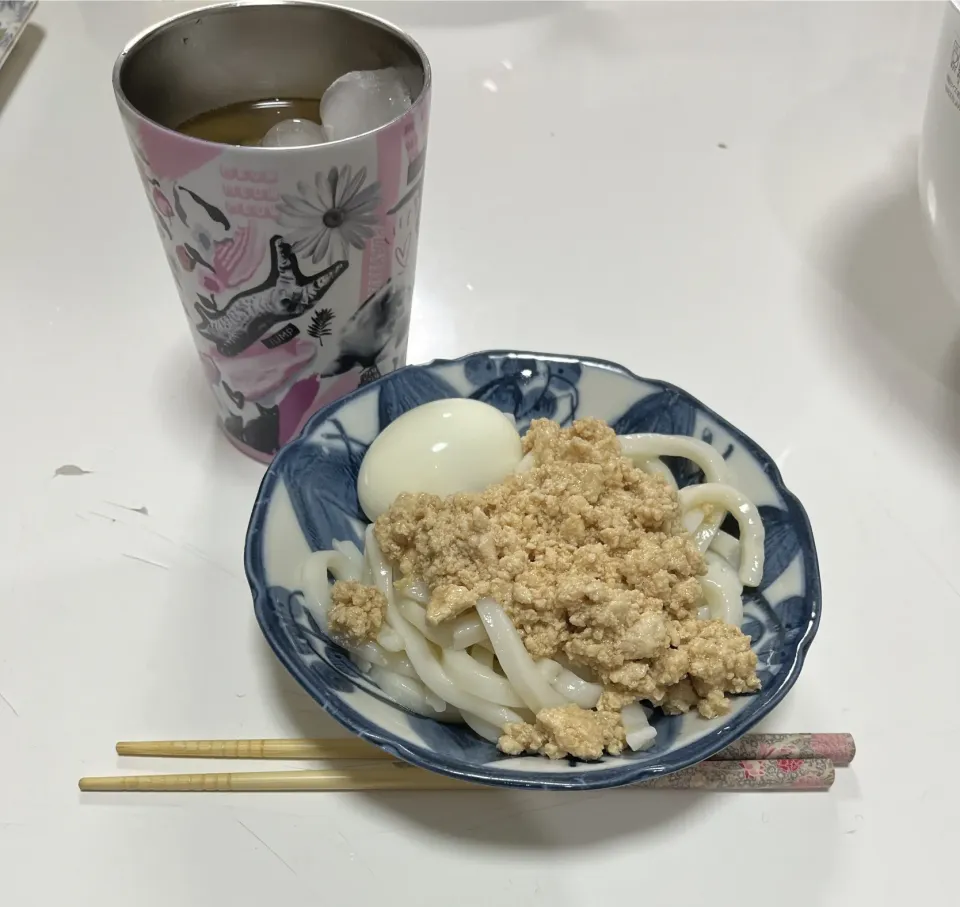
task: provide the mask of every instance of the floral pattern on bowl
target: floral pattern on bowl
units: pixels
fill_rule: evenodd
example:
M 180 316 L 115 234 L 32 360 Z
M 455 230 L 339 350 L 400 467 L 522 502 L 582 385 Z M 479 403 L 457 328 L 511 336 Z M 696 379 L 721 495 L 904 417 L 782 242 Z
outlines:
M 711 756 L 747 731 L 779 703 L 797 679 L 820 618 L 820 579 L 813 537 L 804 508 L 785 487 L 775 463 L 757 444 L 680 388 L 638 377 L 619 365 L 594 359 L 508 351 L 495 351 L 404 368 L 355 391 L 312 416 L 298 439 L 281 450 L 268 469 L 255 503 L 247 535 L 245 565 L 261 630 L 281 661 L 310 695 L 347 729 L 410 763 L 467 780 L 503 786 L 545 789 L 594 789 L 634 783 L 684 768 Z M 299 588 L 300 565 L 311 551 L 330 547 L 334 538 L 361 543 L 364 521 L 357 497 L 356 478 L 365 451 L 377 434 L 405 411 L 423 403 L 454 396 L 481 399 L 514 416 L 522 432 L 539 416 L 567 424 L 582 416 L 605 419 L 618 433 L 655 432 L 695 436 L 721 451 L 740 486 L 759 507 L 766 526 L 765 567 L 762 584 L 745 596 L 744 632 L 751 636 L 763 689 L 757 694 L 735 698 L 731 714 L 719 719 L 653 714 L 658 736 L 652 749 L 588 763 L 571 760 L 551 761 L 539 756 L 508 757 L 464 726 L 445 724 L 409 713 L 389 700 L 314 623 Z M 681 486 L 700 479 L 697 470 L 685 460 L 670 463 Z
M 4 63 L 20 36 L 36 5 L 36 0 L 0 0 L 0 67 Z

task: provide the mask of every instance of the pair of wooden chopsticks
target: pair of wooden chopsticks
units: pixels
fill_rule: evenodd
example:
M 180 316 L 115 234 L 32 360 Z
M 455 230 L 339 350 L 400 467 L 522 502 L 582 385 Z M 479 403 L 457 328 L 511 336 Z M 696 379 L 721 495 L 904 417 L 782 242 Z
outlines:
M 374 764 L 326 770 L 141 775 L 80 778 L 79 785 L 81 791 L 276 791 L 445 790 L 476 791 L 493 789 L 411 766 L 359 739 L 266 739 L 262 740 L 204 740 L 121 742 L 116 745 L 118 755 L 190 758 L 352 760 Z M 745 736 L 704 763 L 635 786 L 639 788 L 727 790 L 828 790 L 834 781 L 834 768 L 849 765 L 857 751 L 851 734 L 756 734 Z

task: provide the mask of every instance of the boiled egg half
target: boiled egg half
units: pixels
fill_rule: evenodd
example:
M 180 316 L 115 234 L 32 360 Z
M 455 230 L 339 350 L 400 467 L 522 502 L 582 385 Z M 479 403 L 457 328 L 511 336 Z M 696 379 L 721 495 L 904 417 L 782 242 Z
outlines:
M 475 400 L 456 398 L 436 401 L 413 408 L 399 417 L 375 438 L 362 461 L 358 479 L 358 498 L 364 513 L 372 522 L 388 509 L 400 492 L 429 493 L 444 496 L 460 492 L 479 492 L 515 471 L 523 455 L 521 440 L 513 420 L 491 405 Z

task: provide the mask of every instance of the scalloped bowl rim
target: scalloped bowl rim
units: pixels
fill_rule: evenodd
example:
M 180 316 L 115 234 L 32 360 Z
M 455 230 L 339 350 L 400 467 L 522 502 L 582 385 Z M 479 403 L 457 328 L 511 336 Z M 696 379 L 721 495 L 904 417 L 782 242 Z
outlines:
M 755 726 L 781 702 L 797 681 L 810 646 L 818 631 L 822 610 L 819 563 L 810 520 L 801 502 L 786 486 L 774 459 L 754 440 L 684 389 L 663 380 L 644 378 L 618 363 L 588 356 L 574 356 L 518 350 L 493 349 L 476 352 L 452 359 L 439 358 L 406 366 L 358 388 L 317 411 L 308 419 L 298 436 L 282 447 L 268 466 L 258 490 L 246 532 L 244 556 L 245 573 L 254 598 L 254 610 L 261 631 L 280 662 L 324 711 L 356 736 L 411 764 L 474 783 L 517 789 L 586 790 L 619 787 L 670 774 L 696 764 L 722 750 Z M 730 721 L 676 751 L 689 751 L 688 755 L 671 760 L 672 753 L 664 754 L 670 766 L 654 763 L 637 763 L 633 771 L 619 763 L 612 779 L 602 769 L 590 772 L 555 772 L 548 776 L 498 770 L 496 762 L 478 767 L 413 744 L 387 732 L 365 718 L 356 719 L 309 676 L 300 663 L 279 646 L 263 614 L 269 603 L 268 585 L 262 577 L 262 551 L 259 542 L 281 459 L 288 456 L 296 443 L 312 434 L 316 427 L 356 399 L 402 371 L 461 363 L 477 357 L 496 358 L 522 358 L 540 361 L 573 363 L 617 373 L 654 388 L 678 393 L 729 432 L 762 467 L 790 512 L 802 522 L 809 545 L 802 548 L 804 587 L 803 599 L 810 604 L 810 618 L 792 646 L 792 658 L 777 676 L 775 687 L 748 716 L 732 715 Z

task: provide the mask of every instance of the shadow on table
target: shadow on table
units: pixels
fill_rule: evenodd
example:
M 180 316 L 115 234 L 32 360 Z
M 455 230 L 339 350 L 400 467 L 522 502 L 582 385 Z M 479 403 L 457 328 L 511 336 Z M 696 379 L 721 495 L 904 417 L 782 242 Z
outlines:
M 195 350 L 188 340 L 184 331 L 183 339 L 161 354 L 155 368 L 157 398 L 155 402 L 157 413 L 165 432 L 181 437 L 185 444 L 191 439 L 204 434 L 216 427 L 216 405 L 209 386 L 205 380 Z M 169 289 L 170 305 L 175 306 L 177 302 L 176 290 L 171 281 Z
M 856 199 L 850 199 L 849 216 L 834 217 L 824 227 L 823 244 L 826 274 L 842 295 L 843 303 L 834 312 L 840 336 L 853 356 L 865 366 L 867 375 L 877 380 L 884 395 L 923 422 L 933 435 L 946 435 L 954 448 L 960 448 L 960 302 L 955 302 L 943 283 L 927 241 L 926 228 L 916 185 L 916 145 L 906 148 L 886 183 L 874 181 Z M 931 395 L 930 378 L 940 387 Z
M 501 848 L 532 850 L 600 846 L 629 832 L 634 835 L 663 830 L 664 826 L 682 824 L 706 808 L 707 793 L 651 791 L 644 793 L 641 811 L 635 798 L 622 791 L 600 791 L 575 793 L 487 789 L 481 792 L 460 793 L 444 792 L 402 793 L 380 792 L 355 792 L 357 808 L 368 814 L 383 813 L 379 820 L 387 827 L 413 825 L 433 834 Z M 277 702 L 284 714 L 277 716 L 293 736 L 319 738 L 349 735 L 296 684 L 264 644 L 264 657 L 269 660 L 270 697 Z M 564 812 L 595 801 L 597 806 L 585 815 L 576 813 L 576 832 L 572 832 L 565 816 L 562 824 L 541 821 L 553 811 Z
M 627 832 L 641 833 L 684 822 L 705 807 L 706 794 L 653 791 L 644 793 L 642 812 L 637 809 L 636 800 L 620 791 L 606 791 L 573 793 L 487 789 L 481 792 L 458 793 L 446 792 L 401 793 L 381 792 L 356 792 L 357 808 L 368 814 L 381 813 L 384 826 L 414 825 L 434 834 L 499 847 L 523 849 L 554 849 L 568 845 L 579 849 L 602 844 Z M 278 718 L 293 737 L 321 738 L 349 736 L 288 674 L 264 642 L 263 655 L 268 662 L 269 697 L 278 703 L 282 713 Z M 539 821 L 541 813 L 581 806 L 590 801 L 602 801 L 588 816 L 577 815 L 576 835 L 571 835 L 566 824 L 560 827 Z
M 693 791 L 646 791 L 622 789 L 578 792 L 526 791 L 487 788 L 476 792 L 359 792 L 337 795 L 348 799 L 350 810 L 359 812 L 370 828 L 381 829 L 383 835 L 433 842 L 436 860 L 466 844 L 476 856 L 479 865 L 509 866 L 544 854 L 573 862 L 629 854 L 641 864 L 652 853 L 661 853 L 664 840 L 677 843 L 668 859 L 680 866 L 688 859 L 682 855 L 684 835 L 696 836 L 696 827 L 708 821 L 718 824 L 714 813 L 722 812 L 730 819 L 730 833 L 711 845 L 714 863 L 736 866 L 756 851 L 782 861 L 797 902 L 819 903 L 831 883 L 836 862 L 835 833 L 837 822 L 837 801 L 829 794 L 716 793 Z M 288 675 L 264 642 L 261 656 L 270 665 L 259 673 L 267 682 L 266 694 L 276 705 L 281 732 L 300 737 L 347 736 L 345 732 Z M 291 815 L 308 816 L 323 821 L 331 813 L 314 795 L 304 795 L 305 799 L 290 800 Z M 796 852 L 802 852 L 809 872 L 792 873 Z M 845 783 L 846 799 L 856 799 L 859 793 L 848 777 Z M 755 843 L 760 835 L 767 839 L 761 846 Z
M 0 115 L 14 92 L 19 81 L 45 38 L 45 33 L 43 29 L 34 23 L 27 23 L 18 40 L 0 69 Z
M 279 705 L 278 721 L 287 727 L 287 735 L 292 738 L 320 738 L 351 737 L 350 733 L 329 716 L 315 700 L 307 694 L 286 670 L 274 654 L 266 640 L 261 637 L 260 656 L 265 665 L 262 673 L 266 676 L 268 685 L 267 698 Z M 254 632 L 261 634 L 258 626 Z
M 566 850 L 579 854 L 592 849 L 601 849 L 628 841 L 634 845 L 647 836 L 658 836 L 692 823 L 708 811 L 711 794 L 703 792 L 650 791 L 638 792 L 621 789 L 587 792 L 515 791 L 497 790 L 456 794 L 434 792 L 415 795 L 366 792 L 357 793 L 358 807 L 385 827 L 408 827 L 442 838 L 451 838 L 488 849 L 516 853 L 548 851 L 561 854 Z

